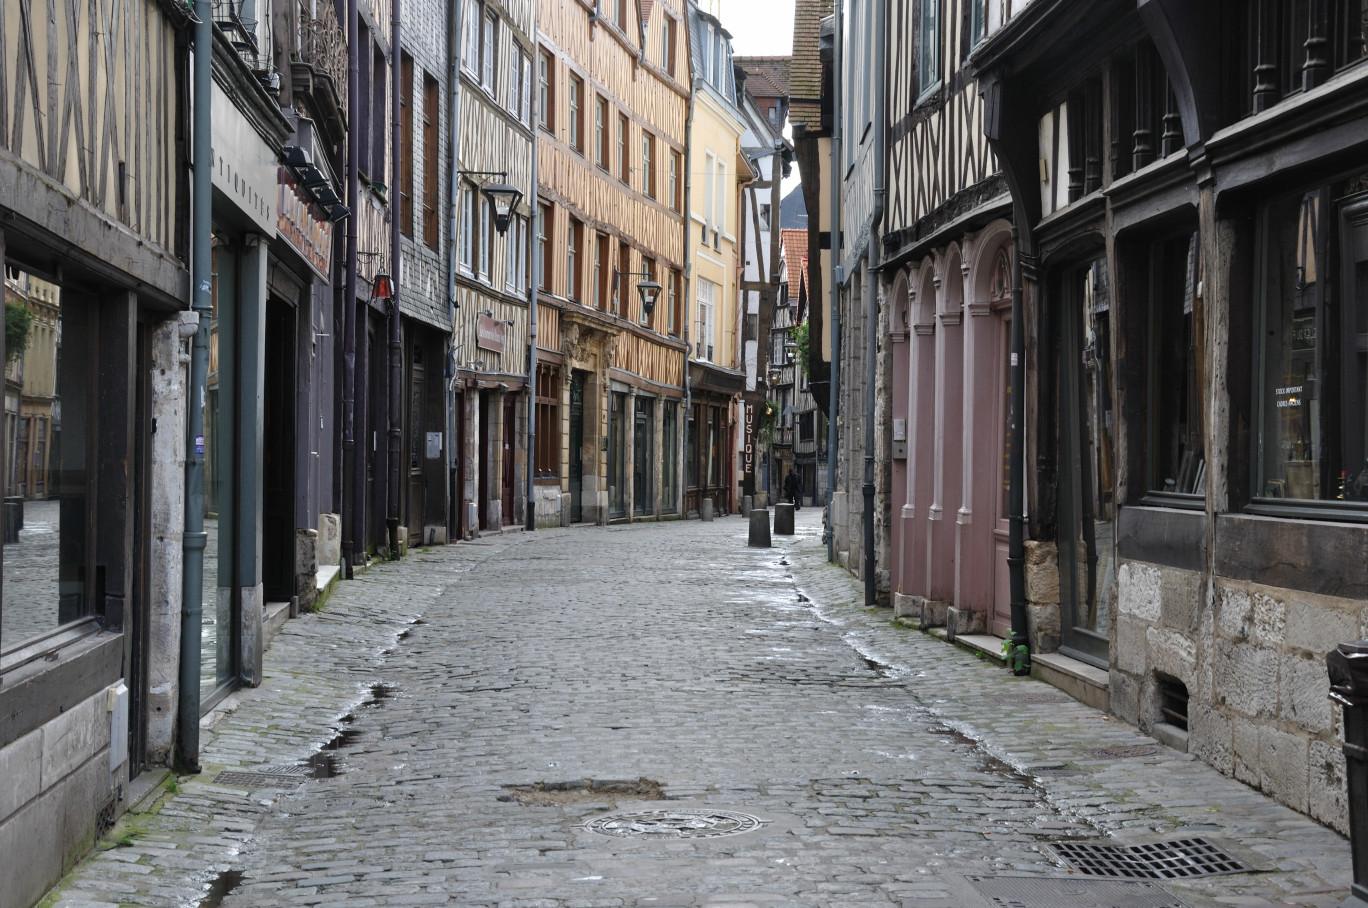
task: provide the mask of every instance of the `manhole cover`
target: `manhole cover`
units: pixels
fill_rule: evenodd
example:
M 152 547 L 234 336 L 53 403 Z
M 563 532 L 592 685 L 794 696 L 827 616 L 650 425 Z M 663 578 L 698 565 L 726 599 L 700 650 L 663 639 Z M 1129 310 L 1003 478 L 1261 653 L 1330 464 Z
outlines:
M 1179 840 L 1127 846 L 1107 845 L 1072 842 L 1054 843 L 1050 845 L 1059 857 L 1080 873 L 1089 875 L 1149 879 L 1176 879 L 1245 872 L 1252 869 L 1210 841 L 1202 838 L 1188 838 Z
M 297 787 L 305 781 L 305 775 L 289 772 L 259 772 L 237 771 L 222 771 L 214 777 L 214 783 L 239 787 L 254 788 L 271 787 L 276 788 Z
M 1104 905 L 1113 908 L 1190 908 L 1185 903 L 1156 884 L 1144 882 L 1125 882 L 1038 877 L 968 876 L 970 884 L 994 905 L 1004 908 L 1093 908 Z
M 1116 758 L 1125 758 L 1150 756 L 1162 753 L 1162 748 L 1155 745 L 1132 745 L 1109 748 L 1098 748 L 1088 749 L 1084 752 L 1099 759 Z
M 717 837 L 740 834 L 758 829 L 764 823 L 759 818 L 745 814 L 726 810 L 657 809 L 603 816 L 584 824 L 584 828 L 600 834 L 619 837 L 650 837 L 679 839 Z

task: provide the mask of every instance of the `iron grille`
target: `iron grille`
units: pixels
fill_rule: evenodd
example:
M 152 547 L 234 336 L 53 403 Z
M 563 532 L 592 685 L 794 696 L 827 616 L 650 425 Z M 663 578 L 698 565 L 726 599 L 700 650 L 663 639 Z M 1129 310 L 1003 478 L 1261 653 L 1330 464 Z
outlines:
M 1072 842 L 1055 843 L 1050 846 L 1061 859 L 1080 873 L 1088 875 L 1146 879 L 1178 879 L 1247 872 L 1250 868 L 1215 844 L 1203 838 L 1188 838 L 1178 840 L 1125 846 Z
M 306 779 L 306 775 L 289 772 L 269 772 L 223 771 L 215 776 L 214 781 L 217 784 L 249 788 L 288 788 L 300 786 Z

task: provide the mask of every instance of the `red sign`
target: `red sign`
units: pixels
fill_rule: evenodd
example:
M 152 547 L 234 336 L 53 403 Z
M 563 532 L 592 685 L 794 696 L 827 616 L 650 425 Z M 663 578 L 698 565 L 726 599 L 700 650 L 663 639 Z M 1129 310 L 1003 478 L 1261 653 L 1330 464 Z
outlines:
M 476 345 L 480 349 L 500 354 L 504 353 L 505 341 L 506 323 L 487 316 L 480 315 L 477 325 Z

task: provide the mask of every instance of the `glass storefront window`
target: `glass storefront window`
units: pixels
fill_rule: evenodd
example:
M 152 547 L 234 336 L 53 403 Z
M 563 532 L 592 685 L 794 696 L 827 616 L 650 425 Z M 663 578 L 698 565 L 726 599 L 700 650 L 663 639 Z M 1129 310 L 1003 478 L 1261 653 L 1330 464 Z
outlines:
M 1262 212 L 1261 300 L 1257 386 L 1257 420 L 1253 496 L 1265 506 L 1284 500 L 1327 503 L 1368 513 L 1368 387 L 1368 181 L 1367 177 L 1282 198 L 1267 205 Z
M 677 401 L 666 401 L 663 409 L 662 440 L 662 508 L 665 513 L 673 513 L 677 511 L 676 503 L 678 495 L 677 473 L 678 469 L 678 416 Z
M 23 324 L 24 345 L 12 344 L 5 367 L 5 434 L 3 603 L 0 607 L 0 652 L 10 652 L 62 626 L 94 614 L 96 596 L 91 541 L 90 447 L 95 437 L 93 390 L 98 374 L 97 338 L 94 309 L 69 303 L 57 286 L 20 271 L 6 269 L 3 284 L 8 323 Z
M 1200 247 L 1195 232 L 1155 244 L 1150 251 L 1150 314 L 1149 331 L 1150 405 L 1147 410 L 1151 422 L 1150 437 L 1149 490 L 1198 500 L 1206 491 L 1206 465 L 1204 456 L 1202 411 L 1197 371 L 1194 311 L 1200 284 Z

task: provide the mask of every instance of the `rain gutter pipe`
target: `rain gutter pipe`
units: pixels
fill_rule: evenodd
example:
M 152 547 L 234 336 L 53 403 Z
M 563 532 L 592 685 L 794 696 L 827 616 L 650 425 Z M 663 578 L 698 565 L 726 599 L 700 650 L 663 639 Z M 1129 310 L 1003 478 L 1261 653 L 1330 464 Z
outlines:
M 388 302 L 388 399 L 389 409 L 386 522 L 389 542 L 390 560 L 399 559 L 400 545 L 398 528 L 400 516 L 400 460 L 402 445 L 402 431 L 400 409 L 400 387 L 402 375 L 402 344 L 399 301 L 402 284 L 401 218 L 410 217 L 413 202 L 411 198 L 407 212 L 402 203 L 401 167 L 402 117 L 400 113 L 402 100 L 401 31 L 401 0 L 391 0 L 392 30 L 391 55 L 391 137 L 393 152 L 391 156 L 391 199 L 395 209 L 391 218 L 391 241 L 392 297 Z M 418 432 L 422 427 L 412 426 L 411 431 Z
M 1022 422 L 1024 406 L 1024 351 L 1022 251 L 1018 228 L 1014 223 L 1011 230 L 1013 251 L 1012 292 L 1011 300 L 1010 419 L 1008 428 L 1009 472 L 1009 539 L 1008 558 L 1010 601 L 1011 646 L 1013 654 L 1021 653 L 1024 658 L 1009 660 L 1015 675 L 1029 675 L 1031 670 L 1024 574 L 1024 453 Z
M 449 176 L 448 181 L 449 206 L 446 247 L 448 312 L 451 328 L 447 341 L 448 347 L 446 385 L 446 445 L 448 493 L 447 540 L 454 541 L 459 521 L 460 493 L 457 472 L 455 425 L 455 386 L 457 375 L 455 331 L 456 295 L 456 241 L 459 192 L 460 55 L 463 0 L 451 0 L 448 47 L 449 134 L 448 139 Z
M 204 528 L 204 403 L 206 398 L 210 325 L 212 310 L 211 235 L 212 186 L 211 182 L 212 136 L 211 103 L 212 17 L 210 0 L 196 0 L 193 37 L 192 86 L 193 109 L 192 138 L 191 310 L 198 316 L 191 351 L 185 478 L 185 523 L 183 535 L 183 574 L 175 763 L 181 772 L 200 773 L 199 750 L 200 688 L 204 561 L 207 538 Z
M 346 166 L 345 170 L 347 205 L 353 214 L 347 220 L 344 267 L 343 316 L 342 442 L 343 452 L 342 476 L 343 546 L 346 578 L 354 576 L 358 536 L 361 516 L 355 507 L 358 496 L 355 491 L 356 473 L 353 466 L 359 458 L 356 448 L 356 398 L 355 389 L 358 327 L 356 307 L 358 244 L 357 223 L 359 219 L 359 127 L 357 120 L 359 105 L 359 49 L 357 0 L 347 0 L 346 6 L 348 47 L 348 120 Z
M 874 506 L 875 502 L 875 435 L 878 321 L 879 310 L 875 256 L 880 248 L 880 228 L 885 206 L 884 163 L 884 119 L 886 54 L 882 46 L 874 53 L 874 131 L 873 144 L 875 181 L 869 238 L 865 258 L 865 395 L 863 517 L 864 593 L 866 606 L 874 606 L 877 596 Z M 883 42 L 886 3 L 876 3 L 875 41 Z
M 685 135 L 685 175 L 683 209 L 684 230 L 683 269 L 684 290 L 683 309 L 683 340 L 685 344 L 682 379 L 684 398 L 684 424 L 678 469 L 681 475 L 680 490 L 680 513 L 682 518 L 687 518 L 688 448 L 691 442 L 689 429 L 691 417 L 691 393 L 689 371 L 692 349 L 690 342 L 692 267 L 692 224 L 691 201 L 692 168 L 689 156 L 695 108 L 694 91 L 690 90 Z M 702 516 L 702 505 L 700 499 L 700 519 Z
M 526 530 L 535 531 L 536 405 L 538 289 L 536 281 L 532 279 L 533 268 L 529 255 L 526 277 L 528 281 L 528 315 L 529 321 L 527 397 L 527 437 L 525 453 L 526 467 Z M 540 211 L 538 191 L 538 169 L 539 92 L 531 92 L 530 125 L 533 137 L 531 145 L 530 234 L 527 238 L 529 254 L 533 247 L 532 238 L 538 234 Z M 532 34 L 534 40 L 537 29 L 537 7 L 534 3 Z
M 837 424 L 837 414 L 839 401 L 840 351 L 840 287 L 843 270 L 840 264 L 841 234 L 840 206 L 841 202 L 842 114 L 841 94 L 842 34 L 842 4 L 835 3 L 834 10 L 832 95 L 833 101 L 830 172 L 830 228 L 829 232 L 830 336 L 831 353 L 830 358 L 828 421 L 827 468 L 826 536 L 828 561 L 835 563 L 835 531 L 833 507 L 839 451 L 839 434 Z

